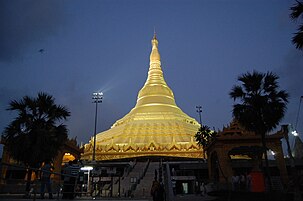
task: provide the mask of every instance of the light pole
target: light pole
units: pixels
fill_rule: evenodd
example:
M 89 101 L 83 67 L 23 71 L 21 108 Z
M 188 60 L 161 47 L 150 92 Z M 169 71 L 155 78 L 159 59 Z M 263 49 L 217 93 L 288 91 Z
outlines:
M 199 118 L 200 122 L 199 122 L 202 128 L 201 114 L 202 112 L 202 106 L 196 106 L 196 110 L 197 109 L 196 111 L 199 113 Z
M 199 115 L 200 127 L 199 131 L 201 128 L 201 133 L 202 131 L 202 123 L 201 116 L 202 110 L 202 106 L 198 105 L 200 106 L 196 106 L 196 111 Z M 198 184 L 200 188 L 200 174 L 198 170 Z M 203 147 L 203 157 L 202 161 L 205 162 L 204 159 L 205 161 L 205 152 Z
M 295 130 L 297 131 L 297 125 L 299 117 L 300 112 L 300 108 L 303 97 L 302 95 L 300 98 L 299 106 L 297 114 L 295 126 Z
M 101 103 L 102 102 L 103 94 L 102 92 L 94 92 L 92 96 L 93 102 L 96 106 L 95 111 L 95 119 L 94 132 L 94 136 L 93 153 L 92 160 L 95 161 L 96 144 L 96 140 L 97 124 L 97 119 L 98 107 L 98 103 Z
M 301 104 L 303 97 L 302 95 L 300 98 L 298 110 L 296 118 L 295 126 L 294 130 L 292 130 L 291 134 L 293 135 L 292 146 L 293 150 L 294 149 L 296 138 L 298 138 L 299 132 L 298 134 L 297 127 L 297 126 L 299 118 Z
M 295 158 L 292 154 L 288 143 L 288 149 L 290 157 L 291 166 L 292 178 L 294 185 L 294 200 L 296 201 L 298 200 L 302 200 L 301 191 L 300 193 L 299 183 L 300 183 L 297 170 L 295 166 Z M 296 119 L 295 127 L 295 131 L 292 132 L 292 133 L 294 136 L 294 143 L 295 141 L 295 140 L 298 136 L 297 129 L 297 125 L 299 117 L 301 102 L 303 98 L 303 96 L 301 96 L 300 99 L 299 106 Z M 294 147 L 293 148 L 294 150 Z

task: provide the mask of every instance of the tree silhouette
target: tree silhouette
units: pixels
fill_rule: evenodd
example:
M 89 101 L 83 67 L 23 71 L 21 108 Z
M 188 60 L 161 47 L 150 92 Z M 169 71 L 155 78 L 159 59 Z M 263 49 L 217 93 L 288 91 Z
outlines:
M 261 140 L 266 164 L 266 171 L 270 187 L 271 189 L 271 180 L 269 172 L 267 153 L 266 140 L 265 138 L 267 133 L 271 131 L 278 126 L 279 123 L 284 116 L 286 108 L 288 101 L 288 93 L 283 90 L 279 90 L 278 80 L 278 76 L 271 72 L 267 72 L 266 74 L 254 71 L 251 73 L 246 73 L 239 76 L 238 79 L 243 85 L 235 85 L 232 89 L 229 95 L 233 99 L 238 102 L 233 105 L 233 115 L 236 120 L 247 130 L 252 131 L 261 136 Z
M 217 134 L 218 133 L 212 130 L 207 126 L 205 125 L 201 125 L 198 132 L 195 134 L 195 138 L 198 145 L 202 147 L 203 151 L 203 156 L 205 159 L 205 149 L 215 138 Z
M 15 160 L 24 164 L 28 169 L 26 190 L 28 193 L 31 179 L 32 169 L 40 167 L 43 162 L 50 161 L 54 159 L 67 139 L 67 126 L 57 123 L 62 120 L 66 120 L 70 113 L 65 107 L 56 105 L 53 97 L 44 93 L 38 93 L 38 98 L 32 98 L 28 96 L 24 96 L 20 101 L 15 100 L 11 101 L 7 110 L 18 112 L 18 116 L 5 128 L 3 135 L 4 142 L 8 149 L 10 156 Z
M 296 4 L 289 9 L 293 12 L 291 12 L 290 16 L 292 20 L 298 20 L 300 18 L 302 21 L 303 13 L 303 3 L 299 1 L 296 1 Z M 296 46 L 297 49 L 302 50 L 303 50 L 303 24 L 301 23 L 298 28 L 297 31 L 292 39 L 292 43 Z

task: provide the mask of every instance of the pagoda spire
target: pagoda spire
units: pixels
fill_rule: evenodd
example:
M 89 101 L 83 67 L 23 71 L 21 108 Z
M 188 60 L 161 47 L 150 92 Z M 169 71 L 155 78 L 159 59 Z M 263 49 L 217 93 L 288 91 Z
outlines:
M 153 39 L 156 39 L 156 30 L 154 26 L 154 35 Z
M 167 88 L 169 88 L 167 85 L 167 84 L 164 79 L 163 73 L 161 65 L 161 59 L 160 54 L 158 48 L 158 41 L 156 37 L 156 32 L 154 32 L 154 35 L 151 41 L 152 47 L 151 53 L 150 56 L 150 63 L 147 80 L 146 79 L 145 85 L 153 85 L 157 84 L 158 85 L 162 85 Z M 171 95 L 168 96 L 173 96 L 171 91 Z
M 165 103 L 169 103 L 169 105 L 177 106 L 176 105 L 173 93 L 169 87 L 168 86 L 164 78 L 162 69 L 161 64 L 161 59 L 160 54 L 158 48 L 158 41 L 156 37 L 156 36 L 155 32 L 154 35 L 151 41 L 152 47 L 151 53 L 150 56 L 150 63 L 147 80 L 146 81 L 143 87 L 140 91 L 138 95 L 137 104 L 137 106 L 149 104 L 154 103 L 162 104 Z M 161 97 L 162 98 L 157 98 L 157 97 Z
M 152 40 L 151 41 L 152 47 L 152 51 L 150 55 L 150 65 L 154 64 L 154 63 L 159 65 L 159 67 L 161 66 L 160 57 L 160 55 L 158 49 L 158 41 L 156 37 L 156 33 L 154 31 L 154 35 Z
M 186 115 L 176 104 L 173 92 L 172 91 L 165 81 L 161 65 L 161 60 L 160 54 L 158 48 L 158 40 L 156 37 L 155 32 L 151 42 L 152 46 L 150 56 L 150 63 L 147 77 L 146 81 L 144 85 L 139 92 L 137 98 L 137 102 L 134 108 L 126 115 L 121 119 L 116 122 L 113 127 L 124 124 L 133 119 L 140 119 L 144 117 L 144 119 L 148 119 L 159 118 L 159 113 L 172 116 L 166 117 L 166 119 L 179 117 L 183 119 L 190 119 L 189 122 L 194 122 L 191 118 Z
M 200 126 L 198 122 L 183 112 L 176 104 L 173 93 L 165 81 L 161 65 L 161 59 L 158 47 L 158 41 L 155 31 L 151 41 L 152 46 L 150 56 L 150 60 L 148 73 L 146 81 L 144 85 L 138 93 L 136 105 L 132 108 L 130 112 L 120 119 L 115 122 L 110 129 L 101 133 L 97 134 L 96 139 L 97 147 L 100 147 L 97 151 L 98 160 L 120 159 L 147 156 L 161 156 L 195 158 L 202 158 L 202 149 L 197 146 L 186 146 L 182 144 L 194 144 L 193 139 Z M 92 140 L 85 147 L 83 158 L 85 159 L 89 158 L 92 152 L 89 144 L 93 144 Z M 121 149 L 118 147 L 126 147 Z

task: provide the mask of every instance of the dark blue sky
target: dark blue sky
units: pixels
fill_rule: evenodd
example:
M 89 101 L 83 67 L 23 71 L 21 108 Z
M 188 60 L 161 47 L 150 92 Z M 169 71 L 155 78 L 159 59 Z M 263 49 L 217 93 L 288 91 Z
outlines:
M 35 96 L 41 91 L 46 92 L 55 97 L 57 103 L 68 107 L 72 113 L 67 123 L 70 137 L 77 137 L 79 142 L 87 143 L 94 130 L 94 105 L 91 99 L 92 92 L 100 90 L 104 92 L 104 102 L 100 105 L 98 127 L 99 132 L 109 129 L 114 122 L 129 112 L 135 105 L 138 91 L 142 88 L 147 76 L 151 46 L 150 41 L 156 28 L 165 80 L 174 92 L 177 105 L 190 116 L 199 119 L 194 106 L 199 105 L 203 107 L 202 120 L 204 124 L 220 129 L 231 121 L 232 101 L 227 94 L 236 83 L 237 76 L 248 71 L 257 70 L 262 72 L 273 71 L 279 75 L 281 88 L 291 93 L 287 113 L 282 123 L 295 123 L 300 97 L 303 93 L 302 78 L 303 61 L 302 52 L 295 49 L 291 42 L 292 35 L 296 30 L 297 24 L 289 19 L 290 7 L 296 2 L 292 0 L 215 0 L 211 1 L 201 0 L 143 0 L 87 0 L 12 0 L 8 1 L 0 0 L 0 67 L 1 71 L 0 88 L 0 132 L 14 119 L 15 114 L 5 110 L 12 99 L 19 99 L 26 95 Z M 301 111 L 298 126 L 299 132 L 303 132 L 303 115 Z M 43 48 L 44 53 L 38 52 Z

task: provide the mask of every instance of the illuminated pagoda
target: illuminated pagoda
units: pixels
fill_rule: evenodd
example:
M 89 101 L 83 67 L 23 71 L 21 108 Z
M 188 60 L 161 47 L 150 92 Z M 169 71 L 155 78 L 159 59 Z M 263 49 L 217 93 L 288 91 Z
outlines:
M 198 122 L 186 114 L 176 105 L 173 93 L 164 80 L 159 51 L 158 50 L 158 41 L 155 34 L 152 40 L 152 50 L 150 56 L 150 64 L 147 79 L 143 87 L 138 93 L 137 102 L 134 108 L 126 115 L 122 118 L 118 120 L 112 125 L 110 129 L 96 135 L 96 148 L 95 158 L 97 161 L 132 158 L 146 156 L 160 156 L 190 158 L 202 158 L 202 150 L 197 144 L 194 136 L 197 132 L 200 126 Z M 93 136 L 87 145 L 85 143 L 84 152 L 81 159 L 88 160 L 92 160 L 94 139 Z

